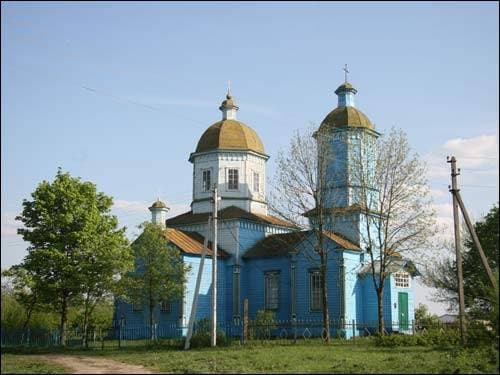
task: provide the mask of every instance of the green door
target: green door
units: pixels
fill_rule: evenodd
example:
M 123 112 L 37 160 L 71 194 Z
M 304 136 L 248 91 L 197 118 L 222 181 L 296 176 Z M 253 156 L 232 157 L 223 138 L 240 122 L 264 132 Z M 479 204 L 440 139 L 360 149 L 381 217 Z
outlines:
M 400 292 L 398 293 L 399 307 L 399 320 L 400 330 L 408 330 L 408 293 Z

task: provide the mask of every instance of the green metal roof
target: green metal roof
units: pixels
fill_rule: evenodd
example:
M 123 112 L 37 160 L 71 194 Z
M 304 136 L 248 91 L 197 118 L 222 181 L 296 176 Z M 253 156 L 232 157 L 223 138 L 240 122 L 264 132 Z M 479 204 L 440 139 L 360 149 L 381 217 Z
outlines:
M 356 108 L 351 106 L 346 106 L 342 107 L 337 107 L 326 116 L 321 125 L 319 129 L 319 132 L 329 129 L 333 127 L 355 127 L 368 128 L 374 130 L 374 126 L 373 125 L 366 115 Z

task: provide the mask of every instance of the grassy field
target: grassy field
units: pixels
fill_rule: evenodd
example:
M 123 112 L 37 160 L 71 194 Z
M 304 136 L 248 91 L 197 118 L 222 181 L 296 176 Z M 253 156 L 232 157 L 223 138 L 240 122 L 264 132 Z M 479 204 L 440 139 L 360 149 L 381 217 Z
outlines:
M 1 354 L 1 374 L 51 374 L 68 373 L 68 370 L 56 364 L 51 363 L 37 357 L 28 355 L 6 354 Z
M 133 364 L 139 364 L 158 372 L 191 373 L 195 372 L 224 373 L 279 373 L 409 373 L 498 373 L 498 355 L 487 349 L 462 350 L 456 349 L 436 349 L 425 347 L 408 347 L 386 348 L 378 347 L 368 342 L 356 344 L 336 342 L 327 346 L 323 343 L 310 342 L 293 345 L 257 344 L 242 347 L 234 346 L 225 348 L 192 350 L 185 352 L 180 350 L 135 348 L 120 350 L 89 351 L 85 352 L 71 350 L 71 354 L 82 354 L 103 357 Z M 28 356 L 8 354 L 2 357 L 2 374 L 5 368 L 9 371 L 17 367 L 40 366 L 40 371 L 35 367 L 29 367 L 30 373 L 42 373 L 45 367 L 24 362 Z M 20 363 L 17 358 L 23 358 Z

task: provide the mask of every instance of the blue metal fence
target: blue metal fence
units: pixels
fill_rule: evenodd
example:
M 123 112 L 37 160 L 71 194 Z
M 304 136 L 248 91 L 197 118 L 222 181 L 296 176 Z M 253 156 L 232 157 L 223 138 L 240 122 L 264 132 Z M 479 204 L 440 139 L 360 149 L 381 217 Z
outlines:
M 178 343 L 184 340 L 187 333 L 187 326 L 173 323 L 174 324 L 155 324 L 151 327 L 147 325 L 137 327 L 117 326 L 106 329 L 89 330 L 87 334 L 87 347 L 94 348 L 124 347 L 134 345 L 143 345 L 160 340 L 171 340 Z M 247 340 L 291 340 L 295 341 L 317 338 L 325 338 L 326 334 L 322 320 L 297 319 L 289 320 L 273 320 L 268 322 L 248 321 L 247 332 Z M 60 333 L 58 329 L 48 330 L 34 329 L 1 328 L 1 347 L 25 346 L 30 347 L 48 347 L 60 345 Z M 335 320 L 330 320 L 330 338 L 353 339 L 364 336 L 369 336 L 378 331 L 378 323 Z M 239 318 L 232 321 L 218 323 L 217 330 L 230 341 L 237 341 L 244 343 L 244 331 L 243 323 Z M 400 329 L 399 323 L 386 323 L 385 333 L 395 332 L 409 334 L 422 332 L 422 326 L 411 321 L 405 329 Z M 85 343 L 82 330 L 71 329 L 66 332 L 66 347 L 84 347 Z M 210 326 L 209 320 L 203 320 L 195 323 L 193 329 L 193 336 L 203 332 L 208 334 Z M 440 326 L 441 330 L 448 326 Z

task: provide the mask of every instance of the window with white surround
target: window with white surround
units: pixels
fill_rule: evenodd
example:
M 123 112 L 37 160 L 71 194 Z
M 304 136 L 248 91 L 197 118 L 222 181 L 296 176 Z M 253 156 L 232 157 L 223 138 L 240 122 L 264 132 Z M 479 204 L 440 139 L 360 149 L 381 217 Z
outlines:
M 311 271 L 310 276 L 310 311 L 317 311 L 322 309 L 322 300 L 321 279 L 321 275 L 318 269 L 315 271 Z
M 205 192 L 210 191 L 211 179 L 211 175 L 210 170 L 203 170 L 202 175 L 202 190 Z
M 279 306 L 279 271 L 273 271 L 271 272 L 265 272 L 265 308 L 271 310 L 277 310 Z
M 260 176 L 258 172 L 253 172 L 253 191 L 255 192 L 259 192 L 260 190 Z
M 227 186 L 228 190 L 238 190 L 238 169 L 228 169 L 228 184 Z
M 398 287 L 404 288 L 408 288 L 410 284 L 410 278 L 408 273 L 406 272 L 401 271 L 394 274 L 395 286 Z

